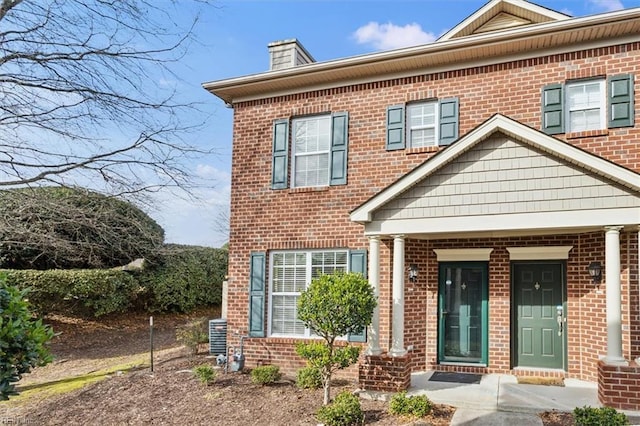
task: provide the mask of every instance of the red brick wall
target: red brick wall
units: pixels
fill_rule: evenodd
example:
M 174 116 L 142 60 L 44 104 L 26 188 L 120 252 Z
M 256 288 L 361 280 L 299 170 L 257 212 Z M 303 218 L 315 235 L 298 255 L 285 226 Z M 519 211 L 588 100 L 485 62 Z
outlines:
M 361 388 L 365 390 L 387 392 L 399 392 L 408 389 L 411 381 L 411 369 L 409 365 L 407 357 L 392 357 L 385 354 L 380 356 L 368 356 L 359 364 L 359 383 Z
M 640 42 L 618 46 L 493 65 L 309 92 L 235 104 L 232 170 L 230 254 L 229 260 L 228 319 L 230 332 L 247 333 L 249 255 L 251 251 L 267 251 L 276 249 L 343 248 L 358 249 L 369 248 L 361 225 L 350 222 L 348 213 L 395 180 L 436 153 L 438 148 L 392 151 L 385 151 L 386 106 L 433 97 L 458 97 L 460 101 L 460 136 L 465 134 L 494 114 L 501 113 L 534 128 L 540 129 L 540 95 L 542 86 L 573 78 L 611 75 L 636 72 L 636 89 L 639 85 Z M 490 308 L 492 335 L 490 342 L 490 371 L 509 370 L 509 310 L 510 303 L 508 254 L 504 248 L 510 244 L 573 244 L 572 257 L 568 263 L 569 319 L 569 341 L 570 375 L 594 379 L 596 372 L 597 354 L 602 353 L 606 334 L 601 319 L 605 304 L 604 285 L 597 291 L 589 282 L 585 267 L 591 259 L 604 262 L 603 233 L 587 235 L 506 240 L 449 241 L 431 242 L 407 240 L 407 263 L 417 263 L 424 272 L 415 284 L 407 283 L 408 304 L 405 345 L 414 345 L 411 362 L 414 369 L 432 368 L 435 362 L 435 348 L 425 344 L 436 340 L 437 266 L 432 249 L 436 247 L 462 247 L 470 243 L 484 247 L 494 247 L 489 271 L 491 283 Z M 306 114 L 349 111 L 348 185 L 323 188 L 275 190 L 271 188 L 272 120 Z M 640 125 L 636 127 L 558 136 L 581 148 L 635 171 L 640 171 Z M 625 280 L 623 298 L 625 309 L 624 322 L 625 354 L 640 355 L 638 307 L 637 237 L 624 236 L 625 246 L 623 276 Z M 383 240 L 381 258 L 381 346 L 390 347 L 391 242 Z M 288 343 L 268 348 L 250 338 L 246 347 L 249 365 L 266 356 L 294 361 Z M 636 123 L 640 122 L 640 93 L 636 90 Z
M 618 366 L 608 365 L 603 362 L 598 362 L 598 396 L 601 403 L 608 406 L 618 409 L 627 410 L 640 410 L 640 366 L 633 362 L 628 366 Z

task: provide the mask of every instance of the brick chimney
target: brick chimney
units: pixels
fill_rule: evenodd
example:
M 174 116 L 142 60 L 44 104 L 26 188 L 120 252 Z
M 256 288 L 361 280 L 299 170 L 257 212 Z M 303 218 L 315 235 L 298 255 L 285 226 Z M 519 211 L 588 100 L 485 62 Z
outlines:
M 296 38 L 269 43 L 268 47 L 270 56 L 270 70 L 277 70 L 290 68 L 315 62 L 313 58 Z

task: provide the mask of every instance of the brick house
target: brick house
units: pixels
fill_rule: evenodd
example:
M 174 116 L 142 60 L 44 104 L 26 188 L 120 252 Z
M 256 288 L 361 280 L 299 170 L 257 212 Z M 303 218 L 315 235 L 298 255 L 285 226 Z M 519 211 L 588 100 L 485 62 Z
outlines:
M 620 408 L 640 409 L 640 298 L 639 269 L 640 195 L 640 126 L 635 98 L 640 70 L 640 8 L 574 18 L 522 0 L 492 0 L 433 43 L 318 63 L 295 39 L 270 44 L 271 69 L 263 73 L 206 83 L 204 87 L 234 109 L 228 301 L 228 330 L 249 336 L 244 343 L 248 366 L 272 362 L 291 372 L 305 364 L 294 354 L 295 343 L 311 335 L 296 319 L 296 297 L 314 275 L 339 270 L 363 271 L 380 298 L 368 333 L 348 338 L 366 348 L 357 373 L 365 388 L 397 390 L 407 386 L 410 372 L 433 370 L 571 377 L 598 382 L 601 402 Z

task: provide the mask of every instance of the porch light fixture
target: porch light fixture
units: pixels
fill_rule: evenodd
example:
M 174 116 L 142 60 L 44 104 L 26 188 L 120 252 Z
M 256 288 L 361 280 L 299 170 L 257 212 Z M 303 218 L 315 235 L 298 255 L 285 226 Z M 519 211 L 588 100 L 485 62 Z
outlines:
M 409 279 L 411 282 L 415 282 L 417 280 L 418 272 L 418 268 L 416 264 L 411 264 L 409 268 Z
M 600 262 L 591 262 L 588 267 L 589 275 L 591 276 L 593 284 L 600 284 L 602 276 L 602 267 Z

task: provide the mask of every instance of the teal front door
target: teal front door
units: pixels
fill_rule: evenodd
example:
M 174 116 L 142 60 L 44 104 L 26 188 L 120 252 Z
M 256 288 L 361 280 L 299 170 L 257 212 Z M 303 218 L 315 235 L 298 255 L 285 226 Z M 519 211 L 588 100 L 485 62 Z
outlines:
M 460 263 L 440 263 L 439 270 L 439 341 L 438 354 L 439 362 L 487 363 L 487 334 L 488 328 L 487 297 L 488 293 L 487 264 L 480 262 L 462 262 Z
M 564 286 L 565 278 L 564 263 L 545 263 L 513 263 L 512 268 L 513 291 L 514 301 L 514 335 L 512 351 L 514 355 L 513 363 L 515 367 L 527 367 L 557 369 L 566 369 L 566 335 L 565 290 Z

